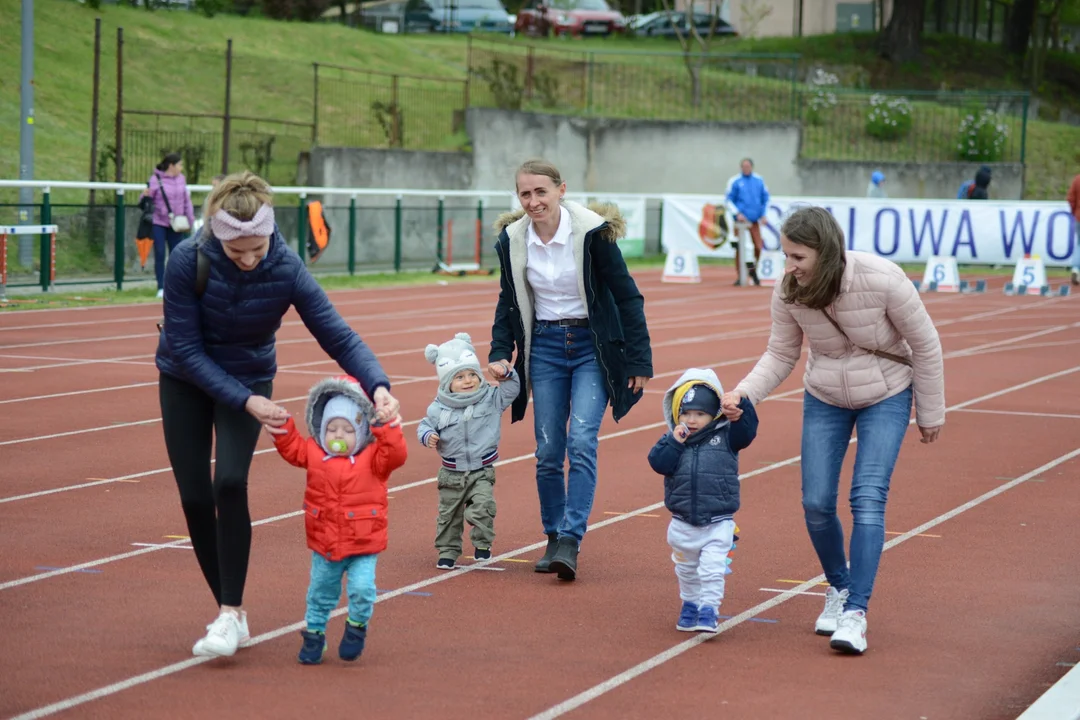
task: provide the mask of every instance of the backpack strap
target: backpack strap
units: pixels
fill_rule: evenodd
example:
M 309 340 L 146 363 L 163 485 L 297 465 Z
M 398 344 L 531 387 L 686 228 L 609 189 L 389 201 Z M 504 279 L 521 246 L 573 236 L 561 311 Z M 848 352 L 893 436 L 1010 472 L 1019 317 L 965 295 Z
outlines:
M 849 344 L 870 354 L 902 364 L 909 367 L 913 367 L 912 361 L 908 358 L 890 353 L 880 350 L 870 350 L 854 344 L 847 335 L 835 319 L 823 308 L 821 311 L 838 332 L 842 335 Z
M 196 242 L 197 263 L 196 272 L 196 280 L 195 289 L 197 297 L 201 297 L 204 293 L 208 282 L 210 270 L 210 262 L 209 258 L 201 249 L 203 235 L 200 231 L 199 239 Z

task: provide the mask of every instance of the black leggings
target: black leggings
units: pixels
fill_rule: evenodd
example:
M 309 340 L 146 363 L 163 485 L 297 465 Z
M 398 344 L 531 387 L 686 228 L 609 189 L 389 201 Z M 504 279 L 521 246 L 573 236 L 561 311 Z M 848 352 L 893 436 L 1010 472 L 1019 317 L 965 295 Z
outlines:
M 194 385 L 165 374 L 160 374 L 159 391 L 166 448 L 177 483 L 192 545 L 200 567 L 218 605 L 241 606 L 251 546 L 251 525 L 247 494 L 247 477 L 261 426 L 254 417 L 242 410 L 235 410 L 216 401 Z M 255 383 L 252 392 L 270 398 L 273 382 Z M 211 481 L 211 451 L 216 430 L 216 463 Z

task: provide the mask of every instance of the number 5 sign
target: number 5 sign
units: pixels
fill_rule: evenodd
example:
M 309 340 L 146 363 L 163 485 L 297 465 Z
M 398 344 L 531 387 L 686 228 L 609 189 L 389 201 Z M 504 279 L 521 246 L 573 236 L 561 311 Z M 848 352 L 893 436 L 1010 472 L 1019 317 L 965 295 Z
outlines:
M 931 256 L 927 262 L 921 287 L 927 290 L 933 289 L 939 292 L 959 292 L 959 284 L 958 269 L 955 257 L 949 256 Z
M 1026 286 L 1025 294 L 1032 295 L 1039 295 L 1043 286 L 1047 285 L 1046 270 L 1041 256 L 1032 257 L 1028 256 L 1020 259 L 1016 264 L 1012 280 L 1014 287 Z

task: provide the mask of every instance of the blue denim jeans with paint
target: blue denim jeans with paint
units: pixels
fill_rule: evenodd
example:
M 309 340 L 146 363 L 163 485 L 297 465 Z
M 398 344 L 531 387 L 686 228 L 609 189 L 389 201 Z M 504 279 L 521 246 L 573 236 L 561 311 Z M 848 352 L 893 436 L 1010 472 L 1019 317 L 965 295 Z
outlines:
M 609 398 L 602 370 L 597 360 L 590 328 L 546 326 L 535 323 L 531 341 L 530 368 L 535 426 L 538 492 L 544 532 L 573 537 L 580 543 L 586 531 L 596 489 L 598 432 Z M 569 473 L 564 477 L 564 461 L 569 458 Z
M 1071 269 L 1074 271 L 1080 272 L 1080 221 L 1076 221 L 1074 224 L 1074 245 L 1073 254 L 1071 262 Z
M 356 555 L 334 562 L 313 551 L 305 621 L 309 631 L 325 632 L 327 622 L 331 613 L 337 605 L 342 593 L 342 574 L 347 575 L 348 617 L 352 621 L 366 625 L 372 614 L 376 596 L 375 572 L 377 555 Z
M 911 386 L 901 393 L 858 411 L 842 408 L 819 401 L 808 393 L 804 394 L 802 449 L 802 501 L 807 529 L 829 584 L 838 590 L 849 589 L 849 596 L 844 608 L 867 610 L 884 543 L 886 505 L 891 477 L 901 445 L 910 422 L 913 392 Z M 857 432 L 856 455 L 850 498 L 853 522 L 850 550 L 850 571 L 845 559 L 844 534 L 836 511 L 841 470 L 854 428 Z

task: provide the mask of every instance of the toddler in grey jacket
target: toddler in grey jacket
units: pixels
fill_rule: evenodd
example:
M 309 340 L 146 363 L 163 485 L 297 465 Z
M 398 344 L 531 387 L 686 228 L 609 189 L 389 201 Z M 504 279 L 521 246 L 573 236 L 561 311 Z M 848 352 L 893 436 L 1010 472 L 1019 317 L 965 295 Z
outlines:
M 475 561 L 491 558 L 496 507 L 492 489 L 495 481 L 494 463 L 498 457 L 502 412 L 512 404 L 520 390 L 520 379 L 509 363 L 504 365 L 504 374 L 496 387 L 484 379 L 470 336 L 465 333 L 457 333 L 452 340 L 438 346 L 429 343 L 424 355 L 436 368 L 439 381 L 438 393 L 417 429 L 418 438 L 423 445 L 437 450 L 442 458 L 442 466 L 438 474 L 439 507 L 435 543 L 438 554 L 437 569 L 452 570 L 462 551 L 462 537 L 465 520 L 470 524 Z

